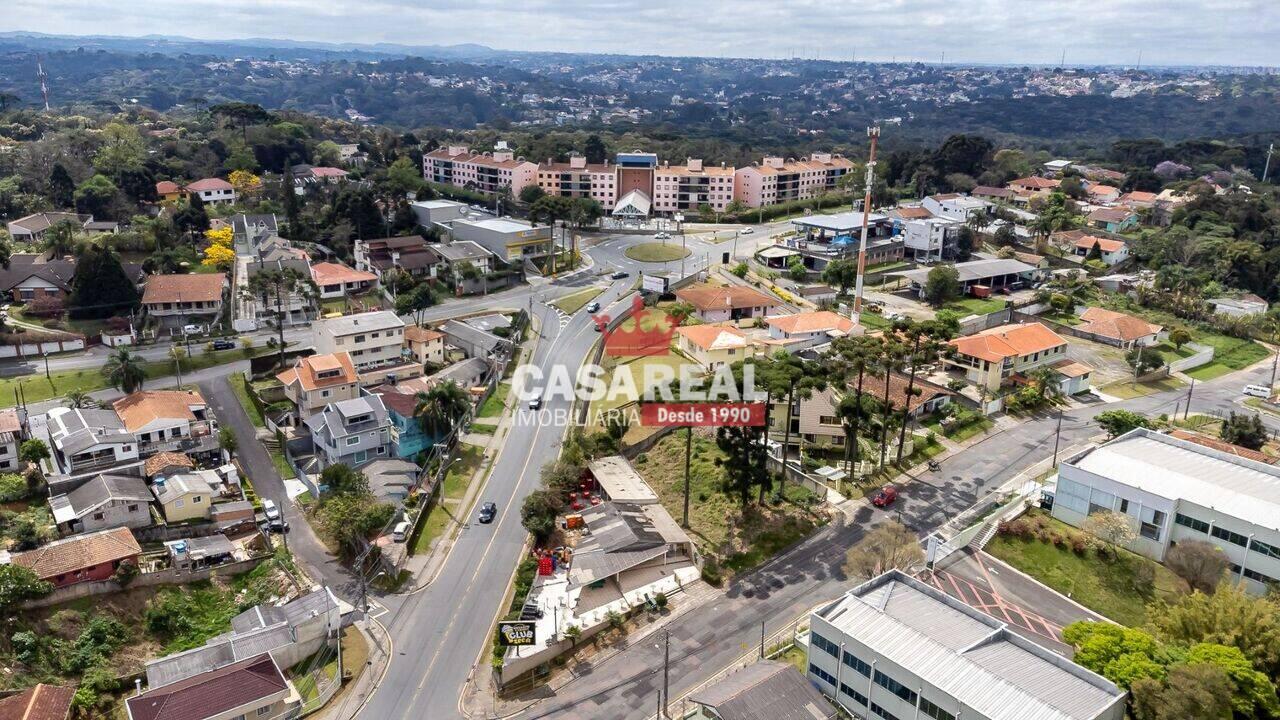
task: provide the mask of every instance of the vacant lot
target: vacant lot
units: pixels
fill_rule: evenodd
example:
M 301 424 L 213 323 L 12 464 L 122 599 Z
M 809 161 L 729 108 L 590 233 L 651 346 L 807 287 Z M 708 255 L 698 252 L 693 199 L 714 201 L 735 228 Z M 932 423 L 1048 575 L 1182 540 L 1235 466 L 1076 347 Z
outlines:
M 448 470 L 440 488 L 438 500 L 431 506 L 418 534 L 413 540 L 411 547 L 411 554 L 420 554 L 429 551 L 433 543 L 445 534 L 451 518 L 468 511 L 461 503 L 472 482 L 476 481 L 475 474 L 481 464 L 484 449 L 474 446 L 464 445 L 461 456 Z
M 1067 595 L 1086 607 L 1124 625 L 1139 626 L 1146 622 L 1147 604 L 1154 600 L 1173 597 L 1186 591 L 1185 583 L 1161 565 L 1138 555 L 1122 550 L 1113 559 L 1109 552 L 1102 556 L 1091 547 L 1079 553 L 1072 549 L 1073 540 L 1082 541 L 1089 536 L 1079 530 L 1056 520 L 1039 511 L 1033 511 L 1018 521 L 1034 525 L 1033 540 L 1001 533 L 987 546 L 986 551 L 1052 588 Z M 1144 576 L 1153 579 L 1146 583 Z
M 732 497 L 723 491 L 724 469 L 715 463 L 726 456 L 716 445 L 713 435 L 695 430 L 690 463 L 689 531 L 700 551 L 731 573 L 738 573 L 761 563 L 802 538 L 827 521 L 826 514 L 810 504 L 816 499 L 810 492 L 789 483 L 786 489 L 786 501 L 776 504 L 757 505 L 754 492 L 750 502 L 744 509 L 736 495 Z M 665 437 L 652 450 L 637 457 L 636 467 L 658 494 L 664 506 L 678 522 L 683 517 L 684 493 L 685 431 L 677 431 Z

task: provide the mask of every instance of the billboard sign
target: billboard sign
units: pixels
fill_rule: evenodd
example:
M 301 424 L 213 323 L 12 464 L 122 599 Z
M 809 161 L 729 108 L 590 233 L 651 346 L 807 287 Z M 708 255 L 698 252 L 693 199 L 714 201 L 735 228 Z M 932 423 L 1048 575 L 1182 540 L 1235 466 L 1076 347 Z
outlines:
M 663 294 L 667 292 L 669 280 L 669 277 L 664 275 L 646 274 L 642 276 L 642 282 L 641 289 L 645 292 L 653 292 Z
M 534 621 L 500 621 L 498 625 L 499 645 L 503 647 L 531 646 L 536 644 L 536 625 Z

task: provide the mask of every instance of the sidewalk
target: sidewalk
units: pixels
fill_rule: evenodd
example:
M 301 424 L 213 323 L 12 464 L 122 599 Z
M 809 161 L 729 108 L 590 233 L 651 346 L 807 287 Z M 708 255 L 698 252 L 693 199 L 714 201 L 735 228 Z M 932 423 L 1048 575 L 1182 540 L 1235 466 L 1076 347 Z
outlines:
M 341 690 L 341 697 L 331 701 L 311 715 L 318 720 L 351 720 L 357 716 L 362 709 L 367 699 L 377 687 L 388 666 L 394 651 L 393 642 L 388 632 L 375 620 L 365 619 L 356 622 L 353 626 L 363 635 L 370 649 L 367 663 L 351 684 Z M 356 673 L 356 669 L 347 668 Z

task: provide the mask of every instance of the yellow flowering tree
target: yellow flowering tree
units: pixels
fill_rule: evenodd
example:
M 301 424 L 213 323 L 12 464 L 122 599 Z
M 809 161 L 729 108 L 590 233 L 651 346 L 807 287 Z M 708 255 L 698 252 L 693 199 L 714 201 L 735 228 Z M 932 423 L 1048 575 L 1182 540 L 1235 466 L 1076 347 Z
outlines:
M 209 243 L 204 253 L 203 265 L 215 267 L 222 270 L 229 270 L 235 260 L 235 253 L 231 246 L 233 241 L 233 229 L 227 225 L 219 228 L 207 230 L 205 236 Z
M 231 172 L 228 178 L 228 182 L 235 188 L 237 192 L 243 192 L 250 189 L 258 187 L 261 183 L 260 177 L 250 172 L 243 170 L 236 170 Z

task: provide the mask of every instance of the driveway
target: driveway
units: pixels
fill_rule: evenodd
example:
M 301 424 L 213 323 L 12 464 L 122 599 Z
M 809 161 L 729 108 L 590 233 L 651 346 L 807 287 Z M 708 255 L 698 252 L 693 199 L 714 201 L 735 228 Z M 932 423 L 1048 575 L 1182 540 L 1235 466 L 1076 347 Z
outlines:
M 1091 385 L 1096 388 L 1118 381 L 1132 378 L 1132 370 L 1125 360 L 1125 351 L 1119 348 L 1071 336 L 1063 336 L 1068 344 L 1067 353 L 1068 357 L 1094 368 L 1094 372 L 1091 377 Z
M 312 530 L 301 509 L 288 499 L 282 479 L 277 472 L 269 453 L 257 437 L 257 431 L 229 385 L 228 374 L 198 383 L 201 392 L 212 408 L 221 425 L 231 429 L 237 440 L 237 457 L 260 499 L 272 499 L 281 509 L 290 527 L 286 543 L 296 558 L 317 581 L 329 585 L 336 593 L 349 600 L 358 597 L 359 587 L 353 578 L 326 549 Z

